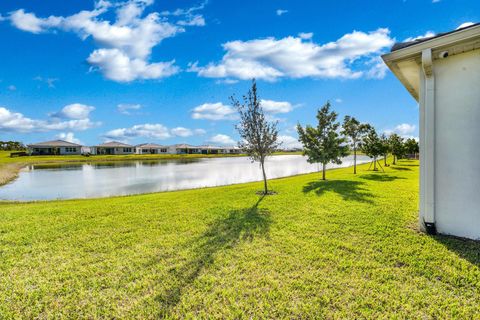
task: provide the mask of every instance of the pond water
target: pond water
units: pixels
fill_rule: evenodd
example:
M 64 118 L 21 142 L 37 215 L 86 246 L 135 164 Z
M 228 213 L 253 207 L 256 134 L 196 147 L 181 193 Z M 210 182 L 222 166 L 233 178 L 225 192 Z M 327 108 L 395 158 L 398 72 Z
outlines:
M 262 180 L 262 174 L 258 163 L 252 163 L 247 157 L 233 157 L 229 158 L 216 158 L 148 161 L 136 161 L 51 165 L 32 165 L 21 171 L 19 177 L 9 184 L 0 187 L 0 200 L 41 200 L 103 197 L 121 195 L 126 195 L 175 190 L 217 186 L 256 181 Z M 302 155 L 283 155 L 268 158 L 266 162 L 266 172 L 269 179 L 319 171 L 319 164 L 309 164 Z M 328 168 L 344 167 L 353 165 L 353 155 L 343 159 L 343 163 L 339 165 L 328 164 Z M 365 156 L 357 156 L 357 163 L 364 163 L 371 160 Z

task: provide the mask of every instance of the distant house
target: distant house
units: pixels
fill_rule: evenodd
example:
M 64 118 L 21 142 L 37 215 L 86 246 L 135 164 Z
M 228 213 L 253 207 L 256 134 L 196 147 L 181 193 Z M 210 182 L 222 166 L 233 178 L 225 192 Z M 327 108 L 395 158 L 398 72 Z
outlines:
M 135 153 L 138 154 L 167 154 L 168 152 L 168 146 L 164 146 L 152 143 L 147 143 L 143 144 L 137 145 L 135 147 Z
M 28 145 L 28 153 L 32 155 L 78 155 L 82 153 L 82 145 L 69 142 L 62 140 L 52 140 L 54 141 L 49 141 Z
M 186 144 L 177 144 L 169 147 L 169 153 L 174 154 L 201 154 L 201 150 L 199 147 Z
M 395 45 L 389 54 L 383 56 L 384 61 L 413 97 L 420 105 L 420 124 L 419 128 L 420 154 L 420 226 L 429 233 L 440 233 L 475 239 L 480 239 L 480 150 L 479 146 L 480 126 L 480 23 L 470 26 L 434 36 Z
M 131 145 L 119 142 L 113 141 L 109 142 L 107 142 L 99 145 L 90 147 L 91 153 L 95 155 L 119 155 L 134 154 L 135 152 L 135 147 Z

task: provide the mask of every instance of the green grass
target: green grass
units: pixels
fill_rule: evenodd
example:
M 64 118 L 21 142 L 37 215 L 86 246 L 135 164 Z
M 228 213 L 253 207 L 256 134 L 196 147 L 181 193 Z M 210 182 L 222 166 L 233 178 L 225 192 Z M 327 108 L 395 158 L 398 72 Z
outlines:
M 328 171 L 326 182 L 319 181 L 318 173 L 269 181 L 278 194 L 261 198 L 254 193 L 262 187 L 260 182 L 225 187 L 102 199 L 23 203 L 0 203 L 0 318 L 220 318 L 385 318 L 434 319 L 457 318 L 473 319 L 480 317 L 480 243 L 439 236 L 433 237 L 417 232 L 418 161 L 400 161 L 399 165 L 387 168 L 385 173 L 366 171 L 368 165 L 360 166 L 358 176 L 353 176 L 351 168 Z

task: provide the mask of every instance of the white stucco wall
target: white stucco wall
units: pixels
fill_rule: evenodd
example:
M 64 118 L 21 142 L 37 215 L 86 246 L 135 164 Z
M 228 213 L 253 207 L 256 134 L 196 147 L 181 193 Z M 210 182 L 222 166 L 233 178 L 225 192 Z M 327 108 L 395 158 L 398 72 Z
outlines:
M 434 138 L 434 213 L 436 228 L 439 233 L 447 234 L 475 239 L 480 239 L 480 50 L 477 50 L 451 56 L 444 59 L 438 59 L 433 62 L 433 70 L 435 82 L 435 93 L 434 116 L 435 121 Z M 423 161 L 428 150 L 425 141 L 426 134 L 424 128 L 426 111 L 424 105 L 425 83 L 420 84 L 421 89 L 420 102 L 421 106 L 420 115 L 421 128 L 420 133 L 422 153 L 422 172 L 428 172 L 428 162 Z M 421 221 L 425 203 L 425 190 L 428 186 L 428 177 L 421 176 L 421 201 L 420 205 Z M 426 81 L 422 74 L 421 81 Z

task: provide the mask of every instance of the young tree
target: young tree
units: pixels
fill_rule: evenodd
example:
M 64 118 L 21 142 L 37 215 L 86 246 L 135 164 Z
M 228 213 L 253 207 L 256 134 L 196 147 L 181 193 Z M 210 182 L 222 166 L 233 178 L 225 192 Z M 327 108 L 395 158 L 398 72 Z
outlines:
M 418 152 L 419 154 L 419 145 L 418 143 L 415 139 L 411 138 L 410 138 L 405 141 L 404 146 L 405 151 L 407 154 L 414 155 L 414 157 L 415 159 Z
M 344 121 L 342 127 L 343 128 L 342 133 L 349 141 L 351 149 L 352 148 L 354 156 L 354 174 L 356 174 L 356 169 L 357 149 L 360 145 L 362 141 L 364 135 L 369 131 L 370 125 L 361 123 L 353 117 L 345 116 Z
M 391 134 L 389 138 L 390 149 L 393 156 L 393 164 L 395 165 L 398 158 L 402 157 L 404 155 L 404 151 L 403 138 L 396 134 Z
M 382 153 L 384 161 L 384 166 L 386 167 L 388 166 L 387 162 L 387 158 L 388 154 L 391 150 L 390 149 L 390 145 L 388 137 L 383 133 L 380 137 L 380 141 L 382 146 Z
M 362 149 L 365 154 L 371 158 L 373 158 L 374 167 L 374 171 L 377 171 L 377 158 L 382 155 L 383 151 L 383 146 L 381 140 L 378 136 L 378 135 L 376 131 L 372 126 L 366 136 L 365 136 L 363 140 Z
M 237 145 L 254 161 L 259 161 L 263 175 L 264 187 L 264 194 L 267 195 L 268 193 L 267 179 L 265 171 L 265 161 L 266 157 L 272 154 L 279 147 L 278 137 L 277 122 L 269 122 L 266 118 L 257 93 L 257 87 L 255 79 L 253 79 L 251 88 L 241 101 L 240 101 L 233 96 L 230 98 L 233 106 L 238 110 L 240 117 L 240 121 L 236 127 L 239 133 L 241 140 Z
M 341 124 L 336 121 L 338 115 L 334 111 L 330 111 L 331 104 L 328 101 L 320 110 L 319 108 L 317 115 L 318 125 L 315 127 L 308 125 L 304 128 L 298 123 L 297 128 L 299 140 L 303 145 L 303 152 L 307 157 L 309 163 L 322 163 L 322 180 L 326 180 L 326 165 L 330 162 L 338 164 L 342 164 L 341 157 L 348 155 L 348 147 L 346 144 L 346 139 L 337 132 Z

